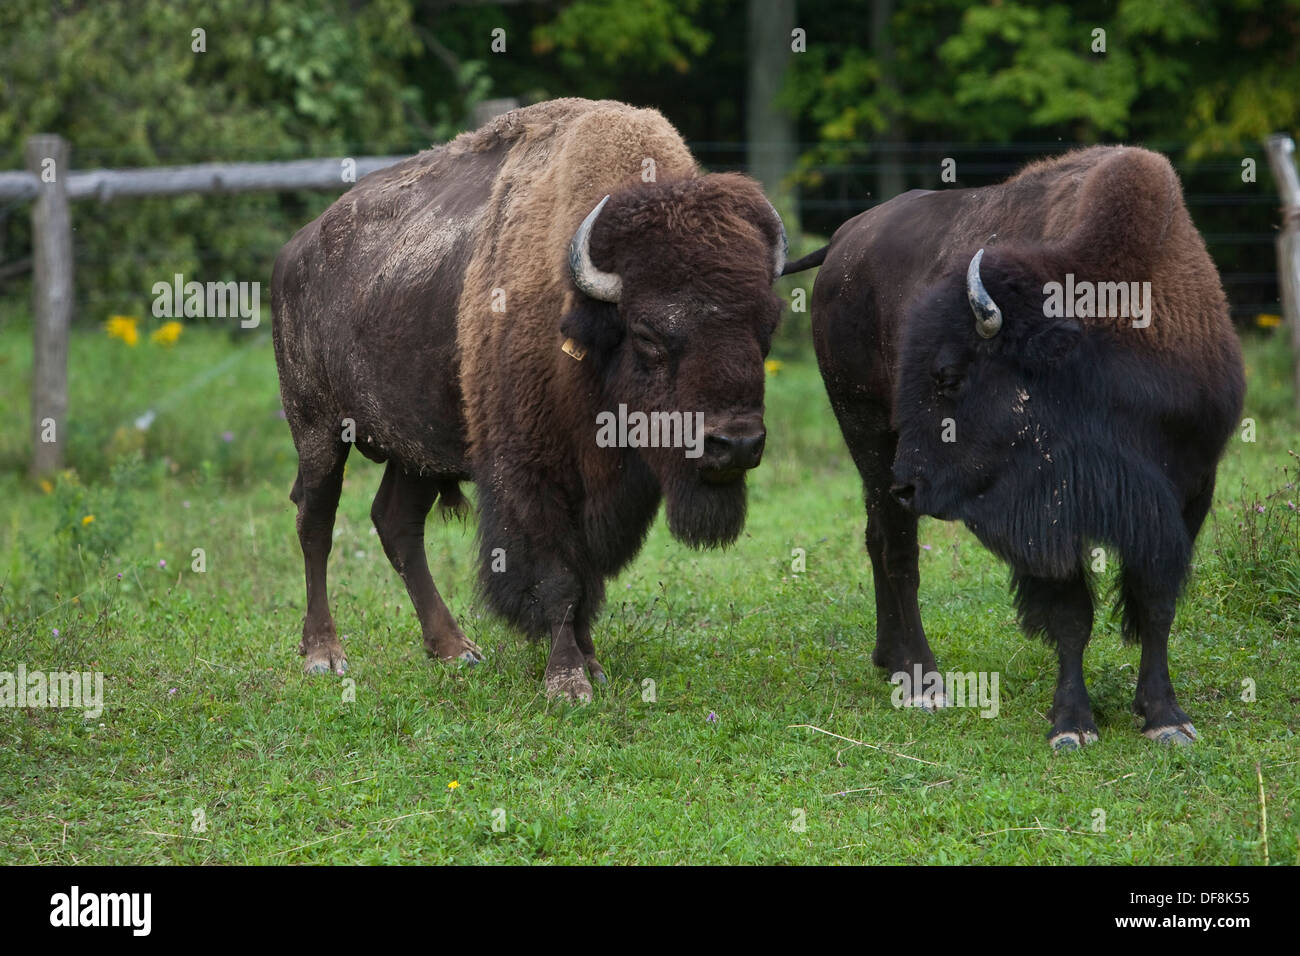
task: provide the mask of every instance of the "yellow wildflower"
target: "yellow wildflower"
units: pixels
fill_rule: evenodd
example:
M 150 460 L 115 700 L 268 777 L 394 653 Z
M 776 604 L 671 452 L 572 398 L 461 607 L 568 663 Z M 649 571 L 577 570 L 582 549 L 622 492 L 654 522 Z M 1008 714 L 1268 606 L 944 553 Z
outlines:
M 460 786 L 458 780 L 454 780 L 449 782 L 447 786 L 448 790 L 455 790 Z
M 133 347 L 137 344 L 139 337 L 136 318 L 124 316 L 111 316 L 105 324 L 106 331 L 109 336 L 120 339 L 129 346 Z
M 1273 314 L 1259 314 L 1256 318 L 1256 325 L 1262 328 L 1276 328 L 1282 324 L 1282 320 L 1280 316 Z
M 784 363 L 780 360 L 770 359 L 765 362 L 765 370 L 770 375 L 776 375 L 783 367 Z
M 88 525 L 96 520 L 94 514 L 88 514 L 82 518 L 81 523 L 84 526 Z
M 181 335 L 183 327 L 180 322 L 173 320 L 165 323 L 149 335 L 152 342 L 167 346 L 174 345 Z
M 44 494 L 50 494 L 54 489 L 52 482 L 48 479 L 40 479 L 39 486 Z

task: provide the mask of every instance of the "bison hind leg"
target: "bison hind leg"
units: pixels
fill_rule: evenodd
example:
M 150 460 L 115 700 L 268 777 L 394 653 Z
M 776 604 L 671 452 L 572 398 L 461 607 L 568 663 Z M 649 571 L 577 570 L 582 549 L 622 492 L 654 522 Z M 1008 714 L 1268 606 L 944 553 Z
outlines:
M 425 522 L 435 499 L 446 492 L 448 484 L 458 497 L 459 489 L 455 481 L 417 475 L 404 470 L 398 462 L 390 459 L 372 505 L 371 516 L 389 561 L 405 584 L 421 626 L 425 648 L 430 655 L 448 661 L 460 660 L 472 665 L 484 660 L 481 649 L 463 633 L 437 590 L 429 570 L 424 545 Z
M 299 469 L 289 498 L 298 506 L 296 524 L 304 561 L 307 592 L 307 603 L 299 652 L 305 658 L 304 670 L 307 674 L 344 673 L 348 666 L 330 611 L 327 593 L 327 564 L 332 545 L 334 521 L 341 490 L 343 473 L 349 446 L 324 434 L 314 439 L 295 431 L 295 438 L 299 451 Z

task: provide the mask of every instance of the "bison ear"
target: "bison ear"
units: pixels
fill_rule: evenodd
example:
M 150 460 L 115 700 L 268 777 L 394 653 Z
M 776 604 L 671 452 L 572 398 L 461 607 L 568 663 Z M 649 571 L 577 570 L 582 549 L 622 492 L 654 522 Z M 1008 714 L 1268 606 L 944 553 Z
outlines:
M 560 332 L 563 339 L 572 339 L 588 353 L 594 353 L 598 359 L 603 359 L 618 346 L 624 335 L 624 324 L 616 305 L 582 296 L 578 296 L 574 306 L 561 321 Z
M 1062 360 L 1076 348 L 1081 338 L 1082 330 L 1078 322 L 1071 318 L 1051 322 L 1036 330 L 1027 338 L 1024 348 L 1024 355 L 1029 362 L 1035 365 L 1053 365 Z

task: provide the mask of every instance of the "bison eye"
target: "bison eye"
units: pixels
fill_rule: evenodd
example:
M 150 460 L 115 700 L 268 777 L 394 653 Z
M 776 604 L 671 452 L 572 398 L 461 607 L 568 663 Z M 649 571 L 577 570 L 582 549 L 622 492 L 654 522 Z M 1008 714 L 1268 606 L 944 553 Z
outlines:
M 631 336 L 632 345 L 639 356 L 649 364 L 661 364 L 667 357 L 667 350 L 663 344 L 655 338 L 638 330 L 634 330 Z
M 933 372 L 932 376 L 936 389 L 941 395 L 948 396 L 955 395 L 960 386 L 963 379 L 962 371 L 954 366 L 946 366 Z

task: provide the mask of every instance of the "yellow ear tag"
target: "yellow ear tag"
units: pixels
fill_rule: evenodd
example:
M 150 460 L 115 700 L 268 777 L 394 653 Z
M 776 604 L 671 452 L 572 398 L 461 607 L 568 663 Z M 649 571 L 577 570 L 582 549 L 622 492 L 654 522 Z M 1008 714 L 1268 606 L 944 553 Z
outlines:
M 571 357 L 578 361 L 582 361 L 587 353 L 587 350 L 581 346 L 573 338 L 566 338 L 562 345 L 562 350 Z

